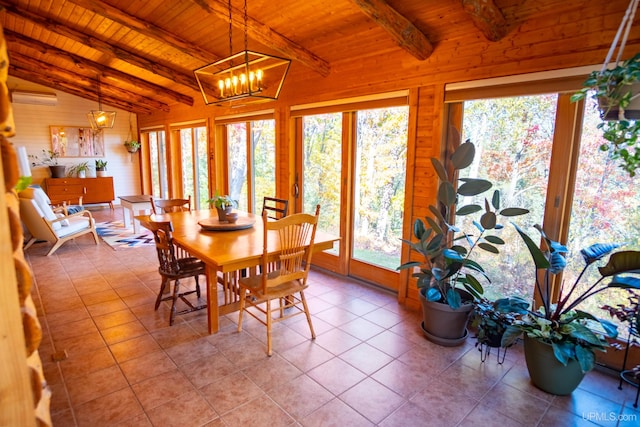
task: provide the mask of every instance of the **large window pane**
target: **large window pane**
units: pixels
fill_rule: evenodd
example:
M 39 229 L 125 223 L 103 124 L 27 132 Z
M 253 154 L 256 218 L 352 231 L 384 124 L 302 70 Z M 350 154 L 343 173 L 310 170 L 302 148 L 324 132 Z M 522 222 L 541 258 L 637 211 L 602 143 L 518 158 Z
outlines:
M 470 139 L 476 146 L 477 151 L 474 163 L 464 171 L 464 176 L 486 178 L 494 183 L 494 188 L 484 196 L 490 199 L 494 189 L 501 190 L 501 208 L 512 207 L 523 207 L 532 211 L 527 215 L 510 219 L 526 230 L 533 230 L 533 224 L 542 224 L 543 220 L 555 119 L 557 95 L 541 95 L 469 101 L 464 103 L 463 140 Z M 498 232 L 506 244 L 500 247 L 500 254 L 494 255 L 476 248 L 473 258 L 479 261 L 485 268 L 492 283 L 485 286 L 485 295 L 489 297 L 518 295 L 528 299 L 533 297 L 534 272 L 528 251 L 512 225 L 507 221 L 503 221 L 504 229 Z M 477 231 L 470 222 L 475 216 L 457 218 L 466 231 Z M 484 206 L 484 198 L 480 202 Z
M 149 144 L 149 150 L 151 173 L 152 195 L 157 198 L 163 198 L 167 196 L 168 192 L 168 183 L 166 159 L 165 131 L 153 131 L 147 133 Z
M 261 120 L 251 122 L 251 134 L 253 151 L 254 191 L 254 204 L 256 213 L 260 213 L 262 208 L 262 202 L 264 197 L 274 197 L 276 194 L 276 172 L 275 168 L 276 164 L 275 143 L 275 120 Z
M 247 133 L 247 124 L 244 122 L 227 124 L 227 141 L 229 169 L 229 194 L 233 199 L 238 201 L 238 208 L 244 211 L 248 211 L 247 168 L 247 145 L 246 141 Z
M 357 135 L 354 204 L 355 202 L 353 258 L 359 260 L 391 269 L 395 269 L 400 263 L 401 242 L 404 202 L 408 114 L 408 106 L 381 109 L 357 111 Z
M 569 250 L 568 265 L 564 273 L 565 288 L 574 282 L 584 264 L 579 250 L 595 243 L 625 243 L 621 250 L 640 250 L 640 232 L 638 228 L 640 221 L 640 187 L 637 182 L 619 167 L 616 161 L 611 159 L 608 152 L 599 151 L 599 146 L 603 143 L 602 130 L 596 128 L 600 120 L 595 101 L 588 97 L 583 124 L 579 160 L 571 214 L 569 239 L 567 245 Z M 608 318 L 608 314 L 598 308 L 604 305 L 628 304 L 626 292 L 621 290 L 607 290 L 586 301 L 579 308 L 600 317 Z M 596 265 L 592 265 L 583 278 L 579 289 L 583 291 L 599 277 Z M 597 265 L 604 263 L 609 257 L 605 257 Z M 621 327 L 620 332 L 626 332 Z
M 340 235 L 340 212 L 341 182 L 342 117 L 341 113 L 307 116 L 303 117 L 303 169 L 304 173 L 303 196 L 303 212 L 313 213 L 317 204 L 321 204 L 321 212 L 317 229 L 336 235 Z M 332 253 L 337 253 L 337 246 Z
M 209 179 L 208 156 L 207 129 L 205 126 L 194 128 L 196 144 L 196 159 L 195 164 L 197 165 L 196 178 L 197 197 L 194 196 L 195 209 L 205 209 L 209 207 L 206 201 L 210 198 L 209 191 Z
M 190 128 L 180 129 L 180 145 L 181 153 L 182 175 L 182 190 L 184 197 L 195 197 L 194 186 L 193 163 L 194 165 L 193 154 L 193 150 L 192 129 Z

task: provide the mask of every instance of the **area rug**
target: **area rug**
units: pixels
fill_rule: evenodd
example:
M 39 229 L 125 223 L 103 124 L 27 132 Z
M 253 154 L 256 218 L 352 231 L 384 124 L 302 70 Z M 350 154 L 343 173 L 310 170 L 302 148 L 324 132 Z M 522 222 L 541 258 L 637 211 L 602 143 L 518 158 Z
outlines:
M 138 233 L 134 235 L 132 227 L 126 228 L 124 225 L 123 221 L 111 221 L 107 222 L 96 222 L 96 229 L 98 234 L 106 244 L 115 250 L 155 245 L 152 233 L 148 230 L 144 228 L 140 228 Z

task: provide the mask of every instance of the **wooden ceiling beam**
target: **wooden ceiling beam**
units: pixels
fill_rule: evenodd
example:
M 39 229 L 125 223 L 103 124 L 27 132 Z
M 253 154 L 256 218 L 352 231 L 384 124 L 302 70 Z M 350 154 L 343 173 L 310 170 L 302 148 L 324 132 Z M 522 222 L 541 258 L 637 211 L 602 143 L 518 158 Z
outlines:
M 96 79 L 77 74 L 52 64 L 47 63 L 19 53 L 15 52 L 11 54 L 11 62 L 22 68 L 29 69 L 33 71 L 41 70 L 40 71 L 68 82 L 72 82 L 89 93 L 93 92 L 96 93 L 98 89 Z M 100 83 L 100 90 L 101 96 L 105 99 L 109 98 L 114 99 L 119 98 L 127 102 L 134 104 L 141 104 L 157 110 L 168 112 L 171 110 L 168 105 L 159 101 L 107 84 L 103 80 Z M 97 95 L 90 99 L 99 100 Z
M 45 86 L 54 88 L 76 96 L 97 101 L 97 93 L 79 87 L 72 82 L 64 81 L 42 73 L 41 71 L 35 71 L 24 68 L 16 64 L 10 62 L 9 69 L 9 74 L 16 77 Z M 154 109 L 137 104 L 133 104 L 117 99 L 112 99 L 109 97 L 102 97 L 105 104 L 135 113 L 151 113 Z
M 426 36 L 406 18 L 389 5 L 385 0 L 352 0 L 360 9 L 367 16 L 389 33 L 399 46 L 407 51 L 419 60 L 425 60 L 433 53 L 433 46 Z
M 183 39 L 178 36 L 163 29 L 152 23 L 131 15 L 105 2 L 98 0 L 68 0 L 73 3 L 98 15 L 104 17 L 120 24 L 150 38 L 157 40 L 193 57 L 205 62 L 215 62 L 217 59 L 217 55 L 199 47 L 188 41 Z
M 96 38 L 91 35 L 70 28 L 67 24 L 51 18 L 46 18 L 25 9 L 17 7 L 6 0 L 0 0 L 0 6 L 3 6 L 7 12 L 13 15 L 17 18 L 29 21 L 47 30 L 63 36 L 96 50 L 112 58 L 118 59 L 188 87 L 199 92 L 200 89 L 195 78 L 191 72 L 187 74 L 182 70 L 163 65 L 159 63 Z
M 328 62 L 308 50 L 282 35 L 266 25 L 249 16 L 247 18 L 247 35 L 251 38 L 261 43 L 274 49 L 286 57 L 299 62 L 315 71 L 325 78 L 330 74 L 330 66 Z M 221 0 L 190 0 L 209 13 L 213 13 L 227 21 L 229 17 L 228 2 Z M 232 6 L 232 24 L 236 27 L 244 30 L 245 26 L 244 17 L 244 11 Z
M 81 57 L 12 31 L 4 29 L 5 38 L 8 43 L 18 43 L 28 48 L 46 55 L 51 55 L 59 58 L 63 58 L 81 69 L 89 71 L 95 74 L 100 74 L 107 79 L 118 81 L 127 84 L 152 92 L 187 105 L 192 106 L 194 101 L 192 97 L 170 90 L 138 78 Z
M 495 4 L 493 0 L 462 0 L 462 4 L 464 9 L 471 17 L 475 25 L 484 35 L 489 41 L 497 41 L 506 36 L 508 30 L 506 21 L 500 9 Z

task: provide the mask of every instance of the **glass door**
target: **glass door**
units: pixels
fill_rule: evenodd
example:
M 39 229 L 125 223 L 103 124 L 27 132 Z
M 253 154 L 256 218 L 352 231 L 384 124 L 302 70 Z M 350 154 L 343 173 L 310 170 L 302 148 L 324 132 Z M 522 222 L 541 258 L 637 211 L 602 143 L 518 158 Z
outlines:
M 207 209 L 208 205 L 206 201 L 209 199 L 209 184 L 207 133 L 205 126 L 190 128 L 184 128 L 179 130 L 182 174 L 182 197 L 185 198 L 191 196 L 192 202 L 192 209 Z
M 152 194 L 154 198 L 164 198 L 169 197 L 168 185 L 166 145 L 165 136 L 165 130 L 155 131 L 143 132 L 142 135 L 147 137 L 149 146 L 149 157 L 151 188 Z
M 314 255 L 314 264 L 333 271 L 370 281 L 397 291 L 399 274 L 394 270 L 400 263 L 401 240 L 404 202 L 408 116 L 408 106 L 301 116 L 302 154 L 302 184 L 301 188 L 302 208 L 303 212 L 313 212 L 317 203 L 322 205 L 318 229 L 342 238 L 332 250 Z

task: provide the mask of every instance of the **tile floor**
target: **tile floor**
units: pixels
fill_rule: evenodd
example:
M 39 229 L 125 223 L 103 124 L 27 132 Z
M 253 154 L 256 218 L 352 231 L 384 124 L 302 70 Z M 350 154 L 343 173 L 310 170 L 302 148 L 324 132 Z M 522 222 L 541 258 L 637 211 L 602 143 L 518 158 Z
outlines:
M 301 315 L 277 325 L 274 332 L 274 356 L 267 358 L 264 327 L 248 320 L 242 333 L 236 333 L 237 313 L 222 318 L 220 333 L 208 336 L 205 310 L 178 317 L 175 325 L 168 328 L 168 304 L 154 312 L 154 300 L 159 284 L 155 249 L 151 247 L 115 251 L 105 244 L 95 246 L 87 235 L 66 244 L 52 257 L 45 257 L 46 243 L 36 244 L 26 252 L 38 282 L 33 290 L 44 332 L 41 351 L 45 374 L 53 393 L 51 411 L 55 426 L 319 426 L 508 426 L 639 425 L 640 412 L 631 406 L 636 391 L 628 386 L 618 391 L 616 377 L 601 371 L 592 371 L 570 397 L 553 397 L 531 386 L 519 345 L 509 350 L 505 364 L 498 365 L 494 354 L 483 364 L 471 338 L 462 347 L 446 348 L 432 344 L 421 336 L 418 314 L 399 306 L 393 294 L 350 280 L 313 270 L 310 276 L 309 301 L 318 338 L 311 342 L 305 319 Z M 92 211 L 99 222 L 122 218 L 121 208 Z M 64 350 L 69 357 L 59 362 L 52 361 L 53 353 Z

